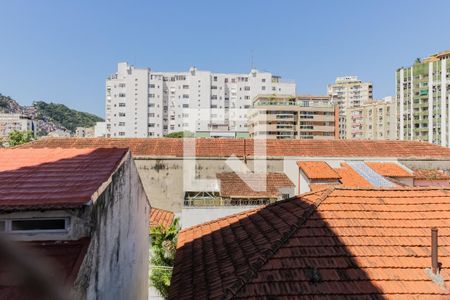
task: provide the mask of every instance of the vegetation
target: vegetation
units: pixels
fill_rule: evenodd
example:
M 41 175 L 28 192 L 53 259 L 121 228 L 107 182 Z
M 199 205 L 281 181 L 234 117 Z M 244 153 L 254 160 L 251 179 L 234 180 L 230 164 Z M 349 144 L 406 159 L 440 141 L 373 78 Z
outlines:
M 192 132 L 188 131 L 182 131 L 178 132 L 175 132 L 165 135 L 165 137 L 172 138 L 185 138 L 183 137 L 189 138 L 194 137 L 194 134 Z
M 62 104 L 48 103 L 41 101 L 33 102 L 33 106 L 37 109 L 37 119 L 51 120 L 63 126 L 74 133 L 76 127 L 90 127 L 94 126 L 96 122 L 100 122 L 104 120 L 103 119 L 95 115 L 89 113 L 81 112 L 71 109 L 66 106 Z
M 161 225 L 150 230 L 151 242 L 151 251 L 152 255 L 151 262 L 151 270 L 150 279 L 152 284 L 160 293 L 163 297 L 167 298 L 172 274 L 172 269 L 174 262 L 177 239 L 180 228 L 178 218 L 175 218 L 172 224 L 167 228 Z
M 33 138 L 33 133 L 30 131 L 19 131 L 15 130 L 15 131 L 10 132 L 8 136 L 8 145 L 11 147 L 17 146 L 31 141 Z

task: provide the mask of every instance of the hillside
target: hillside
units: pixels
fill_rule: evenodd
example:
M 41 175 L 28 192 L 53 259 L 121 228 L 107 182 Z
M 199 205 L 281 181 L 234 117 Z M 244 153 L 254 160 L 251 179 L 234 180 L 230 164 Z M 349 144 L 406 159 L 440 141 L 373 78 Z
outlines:
M 36 117 L 39 119 L 48 119 L 61 125 L 72 132 L 74 132 L 77 127 L 90 127 L 94 126 L 98 122 L 104 121 L 103 119 L 97 116 L 92 114 L 71 109 L 66 106 L 62 104 L 48 103 L 42 101 L 38 101 L 33 103 L 33 105 L 36 109 Z
M 69 108 L 63 104 L 49 103 L 42 101 L 36 101 L 30 106 L 21 106 L 17 101 L 10 97 L 0 94 L 0 113 L 20 113 L 28 116 L 37 121 L 38 131 L 38 135 L 45 135 L 52 131 L 59 130 L 69 131 L 73 133 L 77 127 L 92 127 L 97 122 L 103 121 L 103 119 L 90 113 L 82 112 Z

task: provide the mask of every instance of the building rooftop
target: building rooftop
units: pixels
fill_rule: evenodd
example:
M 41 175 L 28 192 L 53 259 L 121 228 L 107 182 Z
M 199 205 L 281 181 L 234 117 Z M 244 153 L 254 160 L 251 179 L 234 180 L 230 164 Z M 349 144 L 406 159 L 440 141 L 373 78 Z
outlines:
M 344 187 L 354 187 L 352 188 L 359 187 L 373 187 L 372 185 L 357 172 L 346 163 L 342 163 L 340 168 L 336 168 L 335 171 L 339 174 L 340 178 L 341 185 Z
M 379 174 L 383 176 L 390 177 L 414 177 L 414 175 L 396 163 L 378 162 L 366 162 L 366 166 L 367 165 L 372 169 Z
M 296 187 L 287 176 L 283 173 L 270 172 L 266 173 L 244 173 L 224 172 L 216 175 L 220 183 L 220 194 L 222 197 L 239 198 L 277 198 L 281 194 L 279 190 L 281 188 L 285 188 Z M 259 192 L 257 188 L 264 189 Z
M 309 179 L 321 179 L 325 180 L 329 179 L 333 180 L 337 180 L 341 178 L 339 174 L 325 162 L 323 161 L 300 161 L 296 163 L 299 167 L 305 174 Z
M 63 149 L 59 148 L 51 149 L 46 148 L 38 149 L 17 149 L 0 149 L 0 210 L 40 209 L 45 208 L 61 208 L 78 207 L 94 200 L 93 197 L 103 183 L 107 181 L 115 170 L 128 150 L 113 148 L 94 149 L 90 148 L 80 149 Z
M 150 218 L 150 228 L 161 226 L 165 227 L 169 227 L 172 223 L 174 219 L 174 213 L 170 211 L 165 210 L 152 207 L 151 209 Z
M 290 156 L 317 157 L 386 157 L 409 158 L 440 158 L 450 159 L 450 149 L 429 143 L 416 141 L 377 141 L 355 140 L 267 140 L 267 156 L 281 157 Z M 20 148 L 109 148 L 130 148 L 134 156 L 162 156 L 183 157 L 183 139 L 163 138 L 45 138 L 21 146 Z M 240 157 L 254 155 L 254 139 L 222 139 L 200 138 L 195 140 L 197 157 L 227 157 L 233 155 Z
M 445 173 L 441 170 L 435 169 L 419 169 L 413 171 L 414 177 L 415 179 L 430 180 L 450 180 L 450 176 Z
M 449 278 L 450 253 L 448 249 L 450 245 L 450 189 L 427 188 L 359 189 L 332 188 L 309 193 L 183 230 L 179 237 L 169 298 L 174 299 L 200 298 L 221 299 L 301 297 L 310 298 L 319 297 L 332 298 L 337 296 L 359 298 L 411 298 L 449 297 L 448 290 L 432 280 L 426 270 L 431 267 L 431 227 L 439 228 L 439 262 L 443 264 L 439 273 L 445 281 Z

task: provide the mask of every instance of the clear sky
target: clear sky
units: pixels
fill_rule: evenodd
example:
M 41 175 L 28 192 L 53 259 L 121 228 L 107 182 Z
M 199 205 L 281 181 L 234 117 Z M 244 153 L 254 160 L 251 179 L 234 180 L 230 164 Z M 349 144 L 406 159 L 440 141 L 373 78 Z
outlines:
M 450 1 L 446 0 L 382 0 L 378 1 L 322 0 L 295 1 L 233 0 L 222 1 L 204 0 L 162 1 L 100 1 L 86 0 L 66 1 L 48 0 L 0 1 L 0 93 L 11 96 L 23 104 L 29 104 L 36 99 L 63 103 L 74 108 L 104 116 L 104 83 L 107 76 L 115 72 L 117 61 L 127 61 L 139 67 L 149 67 L 158 71 L 183 71 L 194 65 L 199 68 L 219 72 L 249 72 L 252 52 L 256 69 L 270 71 L 287 79 L 296 80 L 298 93 L 326 94 L 326 84 L 333 82 L 336 76 L 355 75 L 374 84 L 374 96 L 378 98 L 395 94 L 394 74 L 397 67 L 411 65 L 413 59 L 450 48 Z

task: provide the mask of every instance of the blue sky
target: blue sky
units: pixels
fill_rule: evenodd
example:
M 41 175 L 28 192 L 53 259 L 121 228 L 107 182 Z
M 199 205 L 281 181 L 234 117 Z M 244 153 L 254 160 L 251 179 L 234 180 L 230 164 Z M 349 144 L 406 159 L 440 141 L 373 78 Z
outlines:
M 297 81 L 297 93 L 326 94 L 326 84 L 333 82 L 336 76 L 355 75 L 374 83 L 374 93 L 377 98 L 395 94 L 394 74 L 398 67 L 411 64 L 415 58 L 450 48 L 450 1 L 442 0 L 413 1 L 409 0 L 352 1 L 348 0 L 270 1 L 233 1 L 192 0 L 188 1 L 94 1 L 18 0 L 0 2 L 0 93 L 11 96 L 23 104 L 29 104 L 36 99 L 63 103 L 71 107 L 104 116 L 104 79 L 115 71 L 117 62 L 123 61 L 160 71 L 185 71 L 191 66 L 219 72 L 249 72 L 252 52 L 255 67 Z

